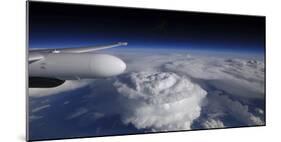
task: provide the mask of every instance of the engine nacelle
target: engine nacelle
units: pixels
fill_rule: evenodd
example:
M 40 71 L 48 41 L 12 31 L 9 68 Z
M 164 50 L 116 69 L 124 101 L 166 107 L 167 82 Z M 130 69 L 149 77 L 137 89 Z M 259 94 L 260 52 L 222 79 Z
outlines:
M 81 54 L 63 53 L 47 53 L 43 54 L 45 58 L 29 64 L 29 77 L 45 77 L 61 79 L 66 80 L 71 80 L 89 78 L 103 78 L 118 75 L 125 71 L 126 65 L 122 60 L 116 57 L 111 55 L 101 54 L 95 54 L 85 53 Z

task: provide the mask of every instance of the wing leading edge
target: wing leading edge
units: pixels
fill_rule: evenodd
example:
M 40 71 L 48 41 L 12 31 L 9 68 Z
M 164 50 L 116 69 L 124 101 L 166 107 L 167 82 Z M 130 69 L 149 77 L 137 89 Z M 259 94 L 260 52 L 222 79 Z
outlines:
M 56 49 L 52 51 L 55 53 L 57 52 L 58 53 L 83 53 L 92 52 L 105 49 L 116 47 L 124 45 L 125 47 L 127 44 L 127 42 L 117 42 L 119 43 L 109 45 L 99 46 L 92 46 L 86 47 L 74 48 L 70 48 Z

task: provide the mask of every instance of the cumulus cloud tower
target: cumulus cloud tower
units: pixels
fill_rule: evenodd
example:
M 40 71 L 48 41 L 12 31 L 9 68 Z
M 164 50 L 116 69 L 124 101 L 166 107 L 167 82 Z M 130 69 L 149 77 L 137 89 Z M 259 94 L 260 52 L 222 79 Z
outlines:
M 138 72 L 136 73 L 130 73 L 118 78 L 118 80 L 113 84 L 116 88 L 120 95 L 120 103 L 123 107 L 124 111 L 122 114 L 122 118 L 123 122 L 127 124 L 132 123 L 137 129 L 148 129 L 154 131 L 160 131 L 183 130 L 190 129 L 192 122 L 200 116 L 201 106 L 201 102 L 205 97 L 207 93 L 199 85 L 195 84 L 185 77 L 181 77 L 174 73 L 168 72 Z

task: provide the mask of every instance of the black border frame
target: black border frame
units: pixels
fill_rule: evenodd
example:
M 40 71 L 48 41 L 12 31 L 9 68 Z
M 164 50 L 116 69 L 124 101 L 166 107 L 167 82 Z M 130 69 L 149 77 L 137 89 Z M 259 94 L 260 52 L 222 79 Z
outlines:
M 69 139 L 88 138 L 108 137 L 117 136 L 122 136 L 152 134 L 160 134 L 178 132 L 200 131 L 213 130 L 221 130 L 237 128 L 246 128 L 261 127 L 266 126 L 267 121 L 266 120 L 266 16 L 262 15 L 237 14 L 226 13 L 214 12 L 189 11 L 187 10 L 173 10 L 169 9 L 151 8 L 132 7 L 124 6 L 103 5 L 93 4 L 78 3 L 62 2 L 45 1 L 35 0 L 26 0 L 26 20 L 25 24 L 26 30 L 26 46 L 25 44 L 26 51 L 25 49 L 26 55 L 26 61 L 25 65 L 26 71 L 25 70 L 26 78 L 26 110 L 26 141 L 36 141 L 57 140 L 65 140 Z M 151 132 L 145 133 L 121 134 L 111 135 L 89 136 L 76 136 L 72 137 L 60 138 L 52 139 L 54 138 L 38 139 L 30 140 L 29 137 L 29 98 L 28 81 L 29 83 L 28 77 L 29 73 L 28 72 L 28 60 L 29 54 L 28 56 L 29 42 L 29 2 L 51 3 L 57 4 L 74 5 L 87 6 L 91 6 L 96 7 L 94 6 L 103 7 L 108 7 L 108 8 L 112 7 L 132 9 L 149 10 L 170 12 L 189 13 L 206 14 L 227 15 L 241 16 L 258 17 L 264 18 L 265 25 L 264 30 L 265 30 L 264 35 L 264 123 L 263 125 L 241 126 L 237 126 L 221 128 L 196 129 L 188 130 L 165 131 Z

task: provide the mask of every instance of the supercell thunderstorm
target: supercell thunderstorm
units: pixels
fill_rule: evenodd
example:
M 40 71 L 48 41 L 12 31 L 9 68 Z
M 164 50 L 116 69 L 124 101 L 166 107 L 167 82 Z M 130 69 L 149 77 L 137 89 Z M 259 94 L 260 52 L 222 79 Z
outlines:
M 122 52 L 115 55 L 124 59 L 127 64 L 127 71 L 123 74 L 113 78 L 100 80 L 92 80 L 68 81 L 60 87 L 47 90 L 41 89 L 29 89 L 30 103 L 30 111 L 29 115 L 31 131 L 43 131 L 34 133 L 34 137 L 43 137 L 47 130 L 51 135 L 45 137 L 57 137 L 73 135 L 70 131 L 79 131 L 78 136 L 123 134 L 139 132 L 187 130 L 192 129 L 216 128 L 261 125 L 265 124 L 264 123 L 264 64 L 262 60 L 233 57 L 229 57 L 198 55 L 192 55 L 183 53 L 175 54 L 154 54 Z M 57 129 L 70 133 L 61 134 L 52 133 L 48 130 Z
M 114 84 L 121 96 L 123 100 L 121 100 L 126 102 L 127 108 L 123 116 L 123 120 L 126 124 L 131 123 L 138 129 L 143 128 L 148 128 L 154 131 L 158 131 L 181 130 L 190 129 L 193 120 L 199 117 L 201 109 L 201 104 L 203 99 L 207 93 L 201 87 L 196 84 L 192 83 L 188 78 L 178 76 L 174 73 L 166 72 L 142 72 L 138 73 L 132 73 L 120 79 L 116 82 Z

